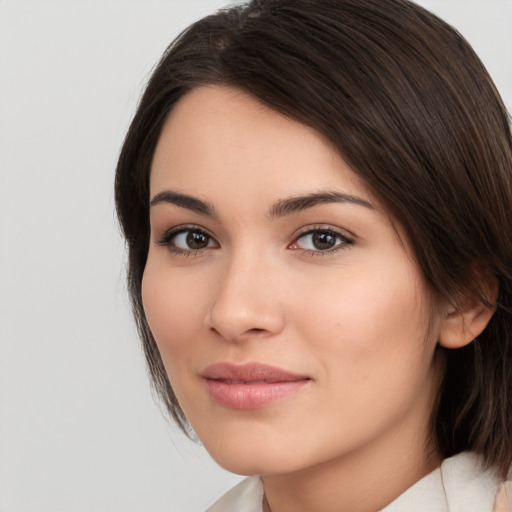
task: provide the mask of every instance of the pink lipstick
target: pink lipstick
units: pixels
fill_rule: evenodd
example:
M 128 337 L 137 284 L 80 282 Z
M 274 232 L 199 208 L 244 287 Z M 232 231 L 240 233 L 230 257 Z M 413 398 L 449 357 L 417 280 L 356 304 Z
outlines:
M 212 399 L 222 406 L 232 409 L 255 409 L 267 406 L 277 401 L 296 394 L 299 390 L 311 380 L 308 376 L 294 374 L 277 367 L 255 363 L 239 365 L 228 363 L 219 363 L 207 367 L 201 374 L 206 382 L 208 391 Z

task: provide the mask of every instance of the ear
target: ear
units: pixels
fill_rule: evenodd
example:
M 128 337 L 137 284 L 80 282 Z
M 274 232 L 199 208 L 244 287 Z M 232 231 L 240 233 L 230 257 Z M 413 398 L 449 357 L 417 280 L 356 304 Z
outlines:
M 464 297 L 456 304 L 449 304 L 446 311 L 441 327 L 439 335 L 439 343 L 442 347 L 453 349 L 460 348 L 469 344 L 478 336 L 482 333 L 492 317 L 496 309 L 494 305 L 496 301 L 498 293 L 498 283 L 494 276 L 487 276 L 486 282 L 483 288 L 485 295 L 492 306 L 485 304 L 476 297 Z

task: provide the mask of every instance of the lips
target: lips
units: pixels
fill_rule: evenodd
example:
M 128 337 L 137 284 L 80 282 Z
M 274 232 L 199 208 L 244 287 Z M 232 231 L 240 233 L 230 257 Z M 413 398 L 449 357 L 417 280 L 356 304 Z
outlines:
M 255 409 L 267 406 L 275 402 L 292 396 L 299 392 L 311 379 L 306 376 L 292 373 L 277 367 L 255 363 L 236 365 L 229 363 L 218 363 L 208 367 L 202 372 L 202 376 L 205 380 L 210 397 L 221 406 L 232 409 Z

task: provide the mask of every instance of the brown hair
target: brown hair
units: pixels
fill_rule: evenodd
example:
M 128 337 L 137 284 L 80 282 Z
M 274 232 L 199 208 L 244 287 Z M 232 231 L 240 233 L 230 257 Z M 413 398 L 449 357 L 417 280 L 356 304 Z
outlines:
M 327 136 L 358 175 L 362 176 L 389 205 L 407 231 L 422 270 L 436 292 L 456 303 L 456 297 L 471 295 L 491 306 L 481 287 L 482 274 L 495 276 L 500 288 L 495 313 L 485 331 L 465 348 L 445 351 L 446 373 L 433 419 L 434 436 L 444 457 L 473 449 L 504 474 L 512 462 L 512 144 L 509 117 L 496 89 L 479 58 L 456 30 L 409 0 L 254 0 L 245 5 L 222 10 L 193 24 L 169 46 L 151 77 L 128 132 L 118 162 L 115 188 L 117 211 L 128 246 L 128 282 L 136 320 L 155 388 L 174 418 L 185 430 L 188 426 L 171 387 L 143 311 L 140 288 L 149 244 L 149 177 L 152 158 L 163 123 L 175 103 L 192 88 L 207 84 L 226 84 L 249 92 L 276 110 L 310 126 Z

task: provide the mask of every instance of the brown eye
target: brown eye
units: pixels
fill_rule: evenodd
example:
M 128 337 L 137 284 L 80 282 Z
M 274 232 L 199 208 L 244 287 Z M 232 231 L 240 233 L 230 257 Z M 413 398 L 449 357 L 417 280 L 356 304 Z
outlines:
M 163 238 L 159 241 L 159 245 L 166 246 L 171 252 L 182 253 L 191 253 L 201 251 L 205 249 L 218 247 L 217 243 L 210 235 L 199 229 L 187 228 L 178 228 L 165 234 Z
M 314 252 L 318 253 L 335 251 L 353 243 L 353 241 L 339 232 L 327 229 L 314 229 L 299 236 L 292 246 L 293 249 L 298 249 L 310 252 Z
M 319 231 L 312 234 L 312 243 L 316 250 L 327 250 L 332 248 L 336 245 L 338 237 L 328 232 L 323 232 Z
M 199 250 L 208 247 L 209 241 L 210 241 L 210 237 L 204 233 L 195 231 L 189 231 L 185 233 L 186 245 L 188 249 L 195 250 Z

